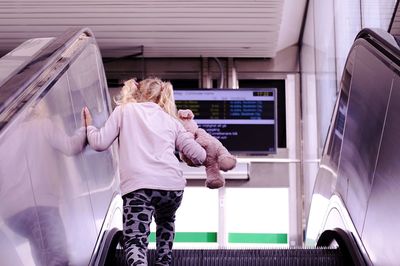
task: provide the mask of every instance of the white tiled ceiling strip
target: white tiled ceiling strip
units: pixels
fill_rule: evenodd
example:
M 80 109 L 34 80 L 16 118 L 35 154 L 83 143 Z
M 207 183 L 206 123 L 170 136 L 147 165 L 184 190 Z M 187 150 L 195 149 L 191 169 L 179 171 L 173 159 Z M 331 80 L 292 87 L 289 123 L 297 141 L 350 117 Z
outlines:
M 89 27 L 94 33 L 104 56 L 116 57 L 131 54 L 135 47 L 144 45 L 144 55 L 148 57 L 195 57 L 199 56 L 208 57 L 271 57 L 275 55 L 282 13 L 283 0 L 242 1 L 238 0 L 195 0 L 187 1 L 147 0 L 133 1 L 69 0 L 36 0 L 32 1 L 4 0 L 0 2 L 0 54 L 11 50 L 24 41 L 31 38 L 56 36 L 67 28 L 73 26 Z

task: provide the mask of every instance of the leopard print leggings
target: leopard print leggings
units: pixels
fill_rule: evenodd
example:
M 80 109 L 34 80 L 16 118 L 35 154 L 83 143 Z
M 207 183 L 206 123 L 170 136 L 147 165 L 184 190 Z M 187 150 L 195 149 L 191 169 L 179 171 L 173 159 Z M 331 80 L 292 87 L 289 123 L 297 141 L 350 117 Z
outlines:
M 154 215 L 156 226 L 156 265 L 170 265 L 172 258 L 172 249 L 175 232 L 175 213 L 181 203 L 183 195 L 183 191 L 171 191 L 147 189 L 139 189 L 123 196 L 123 203 L 124 209 L 123 220 L 124 248 L 128 265 L 147 265 L 147 255 L 148 239 L 150 232 L 150 224 Z

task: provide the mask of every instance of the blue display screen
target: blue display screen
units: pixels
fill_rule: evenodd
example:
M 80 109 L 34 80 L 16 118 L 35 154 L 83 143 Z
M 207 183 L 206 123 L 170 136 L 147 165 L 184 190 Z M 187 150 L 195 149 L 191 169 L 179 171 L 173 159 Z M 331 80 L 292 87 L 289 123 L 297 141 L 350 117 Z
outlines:
M 277 122 L 276 92 L 276 88 L 268 88 L 264 89 L 205 89 L 175 90 L 174 94 L 176 103 L 178 109 L 190 109 L 194 113 L 196 122 L 209 133 L 220 140 L 229 151 L 233 153 L 242 153 L 251 155 L 276 153 L 277 141 Z

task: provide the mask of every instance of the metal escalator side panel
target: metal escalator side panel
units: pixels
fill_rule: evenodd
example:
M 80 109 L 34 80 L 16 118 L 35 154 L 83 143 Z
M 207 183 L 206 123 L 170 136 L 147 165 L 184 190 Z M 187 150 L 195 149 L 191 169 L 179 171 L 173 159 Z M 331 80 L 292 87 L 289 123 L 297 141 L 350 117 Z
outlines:
M 359 234 L 362 233 L 365 216 L 368 206 L 368 201 L 373 182 L 373 178 L 386 114 L 388 101 L 390 96 L 392 80 L 394 75 L 392 71 L 372 50 L 371 46 L 367 43 L 363 45 L 356 45 L 357 53 L 354 73 L 352 77 L 348 108 L 338 172 L 338 182 L 337 191 L 342 198 L 352 218 L 354 224 Z
M 336 193 L 338 184 L 338 170 L 342 147 L 346 119 L 347 115 L 351 82 L 354 71 L 354 67 L 356 55 L 356 51 L 352 49 L 350 52 L 346 62 L 341 83 L 341 88 L 333 112 L 328 132 L 323 149 L 323 153 L 318 173 L 314 185 L 310 209 L 308 217 L 306 232 L 306 245 L 315 246 L 326 219 L 326 213 L 329 212 L 330 199 L 332 195 Z
M 389 102 L 387 115 L 385 121 L 384 129 L 374 177 L 374 184 L 372 188 L 365 220 L 364 228 L 362 238 L 365 245 L 369 252 L 372 261 L 377 265 L 397 265 L 400 260 L 400 256 L 397 243 L 400 235 L 400 211 L 398 207 L 398 203 L 400 199 L 400 184 L 398 174 L 400 170 L 399 160 L 400 152 L 399 154 L 400 111 L 399 107 L 400 95 L 400 76 L 396 76 L 393 83 L 391 97 Z
M 119 183 L 115 147 L 101 153 L 95 152 L 85 146 L 86 134 L 81 119 L 82 106 L 88 106 L 93 112 L 94 123 L 99 125 L 105 122 L 111 111 L 110 103 L 103 65 L 95 40 L 86 34 L 82 35 L 78 34 L 68 47 L 31 82 L 26 86 L 28 93 L 21 99 L 16 96 L 16 109 L 11 104 L 8 108 L 10 115 L 0 132 L 0 199 L 2 203 L 0 207 L 0 249 L 6 246 L 13 251 L 0 258 L 0 265 L 6 265 L 7 258 L 15 261 L 15 265 L 46 265 L 57 264 L 88 265 L 100 233 L 107 229 L 108 224 L 103 224 L 111 200 L 118 192 Z M 49 245 L 39 245 L 38 239 L 45 239 Z M 44 247 L 48 253 L 42 251 Z

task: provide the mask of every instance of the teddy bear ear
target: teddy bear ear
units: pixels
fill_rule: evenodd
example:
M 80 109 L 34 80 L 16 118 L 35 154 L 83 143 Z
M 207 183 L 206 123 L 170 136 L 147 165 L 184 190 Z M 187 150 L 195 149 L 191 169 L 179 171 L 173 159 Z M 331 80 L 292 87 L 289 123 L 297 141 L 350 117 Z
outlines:
M 186 111 L 187 110 L 178 110 L 178 117 L 182 118 L 187 116 Z
M 194 115 L 193 112 L 189 109 L 184 109 L 182 110 L 178 110 L 178 117 L 182 118 L 191 119 L 195 116 Z

